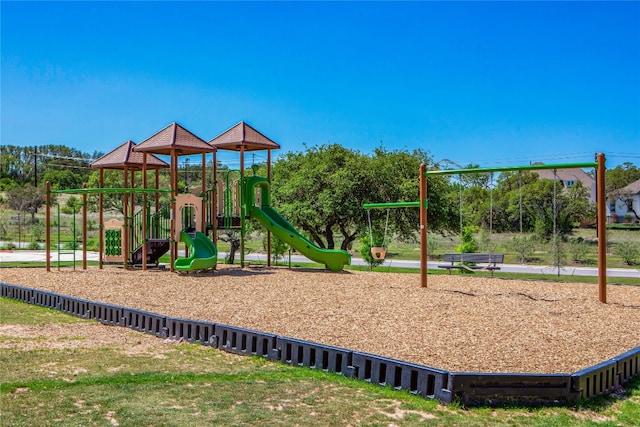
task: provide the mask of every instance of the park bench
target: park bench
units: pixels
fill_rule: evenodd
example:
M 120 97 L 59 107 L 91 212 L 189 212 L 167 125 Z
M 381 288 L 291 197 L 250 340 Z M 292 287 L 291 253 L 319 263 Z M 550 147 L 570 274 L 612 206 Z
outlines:
M 450 275 L 452 269 L 463 269 L 471 271 L 486 270 L 491 272 L 492 278 L 494 270 L 500 270 L 500 267 L 495 264 L 504 262 L 504 254 L 490 254 L 468 253 L 450 253 L 444 255 L 443 260 L 451 263 L 449 264 L 438 265 L 438 268 L 442 268 L 447 269 Z

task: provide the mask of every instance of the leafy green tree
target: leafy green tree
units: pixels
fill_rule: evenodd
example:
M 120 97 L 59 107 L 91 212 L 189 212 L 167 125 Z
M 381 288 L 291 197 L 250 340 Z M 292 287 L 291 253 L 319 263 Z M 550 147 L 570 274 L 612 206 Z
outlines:
M 538 179 L 537 175 L 526 171 L 515 172 L 515 171 L 501 173 L 497 180 L 497 186 L 494 192 L 494 205 L 497 213 L 494 216 L 494 229 L 499 232 L 509 232 L 520 231 L 520 221 L 522 213 L 522 231 L 528 232 L 533 230 L 535 223 L 535 216 L 532 216 L 524 205 L 525 194 L 528 190 L 528 186 L 534 184 Z M 523 202 L 521 205 L 521 195 Z
M 574 186 L 565 189 L 557 182 L 555 191 L 556 195 L 554 200 L 554 180 L 539 179 L 530 183 L 523 190 L 523 206 L 527 216 L 527 224 L 534 224 L 536 232 L 539 236 L 547 239 L 553 236 L 554 228 L 560 236 L 570 232 L 576 224 L 589 215 L 593 207 L 588 203 L 589 190 L 578 181 Z
M 0 191 L 5 191 L 9 190 L 14 187 L 17 187 L 19 184 L 14 181 L 13 179 L 8 176 L 1 176 L 0 179 Z
M 465 224 L 472 225 L 479 227 L 489 227 L 490 209 L 490 195 L 488 190 L 479 186 L 473 186 L 463 190 L 462 195 L 462 211 Z
M 363 219 L 362 201 L 366 193 L 369 182 L 367 170 L 363 166 L 367 161 L 366 157 L 358 152 L 349 150 L 337 144 L 309 148 L 305 153 L 289 153 L 283 158 L 277 161 L 273 169 L 273 183 L 272 190 L 274 204 L 290 222 L 302 228 L 319 247 L 334 249 L 336 244 L 336 233 L 342 233 L 343 240 L 341 248 L 346 250 L 362 229 Z
M 8 177 L 20 185 L 28 183 L 39 187 L 44 180 L 43 176 L 48 172 L 58 170 L 66 170 L 81 176 L 80 183 L 84 182 L 90 173 L 88 167 L 92 160 L 98 158 L 102 153 L 95 152 L 91 155 L 72 148 L 60 145 L 49 145 L 22 147 L 10 145 L 2 145 L 0 149 L 0 178 Z
M 72 169 L 51 169 L 43 174 L 43 181 L 49 181 L 52 185 L 52 189 L 58 190 L 63 189 L 74 189 L 81 188 L 86 175 L 81 174 L 76 172 Z
M 103 188 L 124 188 L 124 176 L 122 170 L 104 170 L 103 177 Z M 123 213 L 123 202 L 124 198 L 123 193 L 104 193 L 103 198 L 104 210 L 114 210 Z M 159 189 L 170 189 L 170 177 L 168 171 L 161 170 L 159 178 Z M 87 188 L 100 188 L 99 171 L 95 170 L 87 179 Z M 89 196 L 88 203 L 88 210 L 95 212 L 98 210 L 99 196 L 96 194 Z M 147 184 L 149 188 L 155 188 L 155 172 L 148 171 L 148 180 Z M 169 203 L 170 197 L 169 193 L 159 193 L 160 205 Z M 135 186 L 141 189 L 142 185 L 141 173 L 137 173 L 135 177 Z M 136 206 L 142 206 L 143 195 L 138 193 L 135 197 Z M 150 202 L 155 200 L 155 194 L 148 194 L 147 198 Z
M 103 174 L 103 188 L 122 188 L 124 184 L 123 172 L 116 170 L 105 170 Z M 123 194 L 108 193 L 103 195 L 103 205 L 105 210 L 115 210 L 123 214 Z M 87 188 L 99 188 L 99 171 L 95 170 L 89 177 L 87 183 Z M 99 197 L 91 197 L 88 203 L 88 208 L 92 211 L 97 211 L 98 209 Z
M 82 198 L 71 195 L 67 199 L 65 204 L 62 208 L 62 212 L 66 214 L 80 213 L 82 208 Z
M 624 187 L 631 183 L 640 179 L 640 168 L 630 162 L 626 162 L 621 165 L 619 165 L 612 169 L 608 169 L 605 173 L 606 182 L 605 185 L 605 190 L 607 194 Z
M 321 247 L 333 249 L 341 236 L 340 249 L 348 250 L 355 239 L 368 233 L 368 223 L 366 213 L 362 207 L 363 203 L 375 203 L 405 201 L 417 201 L 419 197 L 419 165 L 429 160 L 425 152 L 404 150 L 389 152 L 381 148 L 377 149 L 371 157 L 336 144 L 309 148 L 303 153 L 288 153 L 275 164 L 273 170 L 273 194 L 274 204 L 288 220 L 308 234 L 311 240 Z M 429 177 L 429 206 L 428 217 L 430 229 L 449 228 L 457 223 L 457 213 L 452 207 L 447 195 L 449 188 L 448 182 L 440 177 Z M 400 237 L 407 238 L 418 231 L 419 209 L 391 209 L 389 229 Z M 371 214 L 375 229 L 384 227 L 385 215 L 380 210 Z
M 382 203 L 419 200 L 419 168 L 422 163 L 429 165 L 433 162 L 425 150 L 401 150 L 387 151 L 382 148 L 377 148 L 371 157 L 371 164 L 369 171 L 372 184 L 366 203 Z M 429 231 L 452 231 L 458 227 L 458 202 L 454 202 L 449 196 L 452 190 L 448 178 L 434 175 L 427 175 L 427 192 L 428 202 L 427 219 Z M 415 237 L 419 220 L 419 208 L 399 208 L 390 210 L 389 229 L 389 234 L 393 234 L 404 240 L 409 240 Z M 371 211 L 373 222 L 381 229 L 386 228 L 386 214 L 385 210 Z
M 560 198 L 562 205 L 559 213 L 567 227 L 569 231 L 578 223 L 584 219 L 595 213 L 596 205 L 589 203 L 589 196 L 590 190 L 583 185 L 579 180 L 572 186 L 565 189 L 562 193 Z

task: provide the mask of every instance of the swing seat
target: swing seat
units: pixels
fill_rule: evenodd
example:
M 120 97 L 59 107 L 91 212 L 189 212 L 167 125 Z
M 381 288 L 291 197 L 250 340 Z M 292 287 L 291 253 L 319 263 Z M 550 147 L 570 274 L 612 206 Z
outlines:
M 384 247 L 371 247 L 371 253 L 372 257 L 376 260 L 384 260 L 386 255 L 386 248 Z

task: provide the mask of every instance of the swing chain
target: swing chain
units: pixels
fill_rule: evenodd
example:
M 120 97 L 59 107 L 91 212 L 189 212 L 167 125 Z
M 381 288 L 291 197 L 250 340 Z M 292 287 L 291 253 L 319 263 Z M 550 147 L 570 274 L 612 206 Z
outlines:
M 381 247 L 385 247 L 389 221 L 389 217 L 390 209 L 387 208 L 387 213 L 386 217 L 385 230 Z M 373 246 L 374 244 L 372 229 L 372 223 L 371 219 L 370 210 L 367 210 L 368 221 L 369 227 L 370 241 L 370 245 Z
M 383 238 L 382 247 L 386 247 L 386 241 L 388 226 L 389 220 L 389 216 L 390 210 L 391 209 L 387 208 L 386 222 L 385 226 L 385 230 Z

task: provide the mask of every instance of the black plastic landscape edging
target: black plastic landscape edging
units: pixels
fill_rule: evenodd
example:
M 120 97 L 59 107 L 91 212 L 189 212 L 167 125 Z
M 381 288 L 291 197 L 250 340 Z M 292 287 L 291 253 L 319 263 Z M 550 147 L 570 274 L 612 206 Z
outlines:
M 581 399 L 610 393 L 640 373 L 640 345 L 611 359 L 571 374 L 483 373 L 453 372 L 347 349 L 222 324 L 170 317 L 141 310 L 90 301 L 51 292 L 0 282 L 0 296 L 61 311 L 68 314 L 87 319 L 94 319 L 106 325 L 126 327 L 161 338 L 198 343 L 236 354 L 263 357 L 274 361 L 321 370 L 400 390 L 406 390 L 414 394 L 447 403 L 457 400 L 466 405 L 486 405 L 514 402 L 526 404 L 575 402 Z

